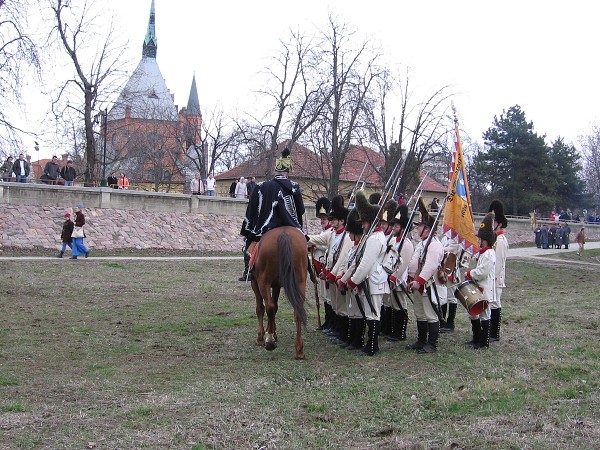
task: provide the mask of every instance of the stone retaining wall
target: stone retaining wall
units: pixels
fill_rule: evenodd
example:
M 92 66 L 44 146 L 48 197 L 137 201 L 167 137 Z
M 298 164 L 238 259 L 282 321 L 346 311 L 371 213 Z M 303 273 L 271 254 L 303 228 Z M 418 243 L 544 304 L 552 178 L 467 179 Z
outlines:
M 178 194 L 160 194 L 131 191 L 108 192 L 100 188 L 66 188 L 58 186 L 34 185 L 17 185 L 13 183 L 0 183 L 0 248 L 7 246 L 25 248 L 41 247 L 51 249 L 59 248 L 61 230 L 65 212 L 81 201 L 85 206 L 87 243 L 91 248 L 114 249 L 144 249 L 155 248 L 208 251 L 213 252 L 240 252 L 243 242 L 239 233 L 247 202 L 243 200 L 217 197 L 195 197 Z M 511 218 L 506 233 L 510 244 L 533 243 L 534 237 L 529 220 Z M 307 205 L 308 233 L 319 233 L 319 222 L 314 216 L 314 205 Z M 600 240 L 600 225 L 585 224 L 588 240 Z M 580 224 L 571 224 L 573 241 Z

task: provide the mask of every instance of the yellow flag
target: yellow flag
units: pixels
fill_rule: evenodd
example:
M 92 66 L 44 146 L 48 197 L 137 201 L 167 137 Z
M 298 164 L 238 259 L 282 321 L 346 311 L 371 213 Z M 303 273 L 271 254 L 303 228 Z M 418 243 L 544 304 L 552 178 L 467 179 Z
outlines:
M 460 246 L 473 255 L 476 255 L 479 251 L 473 219 L 467 176 L 458 127 L 458 121 L 455 119 L 455 150 L 450 175 L 450 179 L 448 187 L 448 195 L 443 218 L 443 233 L 448 236 L 457 240 Z

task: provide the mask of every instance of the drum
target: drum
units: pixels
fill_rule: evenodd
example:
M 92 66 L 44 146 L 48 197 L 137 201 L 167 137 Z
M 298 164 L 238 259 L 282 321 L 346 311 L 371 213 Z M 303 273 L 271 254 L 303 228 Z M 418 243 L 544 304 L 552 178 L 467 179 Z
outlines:
M 455 296 L 467 310 L 470 315 L 475 316 L 481 314 L 488 306 L 489 302 L 483 298 L 482 294 L 477 285 L 471 280 L 467 280 L 458 285 L 455 291 Z

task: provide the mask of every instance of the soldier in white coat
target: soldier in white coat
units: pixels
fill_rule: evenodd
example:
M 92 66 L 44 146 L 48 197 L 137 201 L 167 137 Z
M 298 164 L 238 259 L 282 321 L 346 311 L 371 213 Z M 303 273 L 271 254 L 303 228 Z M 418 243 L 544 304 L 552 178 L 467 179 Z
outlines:
M 354 291 L 359 293 L 367 322 L 368 334 L 367 342 L 362 351 L 364 355 L 372 356 L 379 352 L 378 338 L 380 330 L 380 312 L 384 295 L 390 292 L 387 272 L 383 268 L 382 263 L 386 252 L 387 240 L 381 227 L 377 226 L 371 230 L 371 226 L 379 221 L 379 205 L 370 204 L 363 191 L 359 191 L 356 196 L 356 205 L 365 235 L 362 248 L 359 248 L 356 260 L 356 267 L 352 275 L 347 282 L 347 286 Z
M 417 341 L 406 348 L 422 353 L 436 353 L 440 327 L 439 316 L 439 309 L 440 301 L 436 284 L 440 284 L 437 278 L 438 269 L 443 258 L 443 248 L 441 243 L 435 235 L 435 217 L 429 215 L 423 200 L 419 198 L 419 209 L 421 213 L 421 219 L 416 231 L 417 236 L 420 241 L 416 244 L 413 256 L 408 266 L 409 287 L 413 294 L 414 310 L 417 326 Z
M 308 246 L 311 256 L 316 277 L 319 276 L 325 263 L 325 256 L 329 243 L 330 238 L 333 232 L 329 218 L 330 207 L 331 205 L 328 197 L 320 197 L 315 204 L 316 217 L 320 219 L 322 232 L 314 236 L 312 243 L 309 239 Z M 325 280 L 319 279 L 318 283 L 319 287 L 319 295 L 324 306 L 325 314 L 325 319 L 320 329 L 330 328 L 331 322 L 331 298 Z M 319 241 L 319 245 L 314 243 Z
M 476 267 L 466 272 L 465 278 L 473 280 L 477 285 L 482 293 L 483 299 L 489 302 L 487 308 L 480 314 L 476 316 L 470 316 L 472 328 L 473 339 L 467 343 L 476 349 L 489 347 L 490 319 L 490 304 L 494 304 L 496 296 L 496 256 L 493 247 L 496 240 L 496 235 L 493 230 L 494 212 L 486 214 L 477 233 L 480 249 Z
M 379 224 L 386 238 L 389 251 L 387 257 L 391 258 L 390 265 L 397 265 L 398 256 L 395 248 L 392 250 L 394 238 L 393 233 L 393 217 L 395 212 L 398 207 L 398 203 L 394 199 L 389 199 L 384 206 Z M 383 298 L 382 310 L 381 311 L 380 317 L 381 326 L 380 335 L 387 338 L 391 335 L 392 321 L 392 301 L 391 294 L 385 294 Z
M 409 225 L 409 213 L 407 205 L 403 204 L 398 207 L 393 218 L 393 231 L 394 239 L 393 244 L 396 248 L 399 256 L 399 261 L 395 271 L 389 277 L 390 282 L 392 307 L 391 334 L 387 339 L 391 341 L 405 341 L 408 321 L 408 298 L 406 288 L 408 276 L 408 266 L 414 253 L 414 246 L 407 233 L 406 237 L 403 242 L 402 239 L 406 229 Z
M 502 310 L 501 298 L 503 290 L 506 286 L 505 282 L 506 266 L 506 262 L 509 246 L 504 230 L 507 226 L 508 222 L 504 214 L 504 207 L 500 200 L 493 200 L 488 211 L 494 211 L 494 229 L 497 238 L 494 247 L 496 258 L 495 280 L 496 284 L 496 299 L 490 304 L 491 312 L 490 339 L 492 342 L 500 340 L 500 334 Z

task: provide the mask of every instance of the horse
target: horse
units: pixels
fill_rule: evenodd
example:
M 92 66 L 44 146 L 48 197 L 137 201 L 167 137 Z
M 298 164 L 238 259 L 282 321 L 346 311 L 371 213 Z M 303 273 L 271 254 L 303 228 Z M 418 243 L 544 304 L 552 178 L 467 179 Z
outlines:
M 302 326 L 306 324 L 306 312 L 304 306 L 308 268 L 308 253 L 306 240 L 304 234 L 296 228 L 289 226 L 284 226 L 269 230 L 261 238 L 255 250 L 254 263 L 252 269 L 253 276 L 252 285 L 256 300 L 256 313 L 258 321 L 258 335 L 255 344 L 263 346 L 270 351 L 277 347 L 277 339 L 275 318 L 278 308 L 278 298 L 282 287 L 294 310 L 296 326 L 295 351 L 295 359 L 304 359 L 304 344 L 302 336 Z M 265 310 L 268 318 L 266 331 L 263 322 Z

